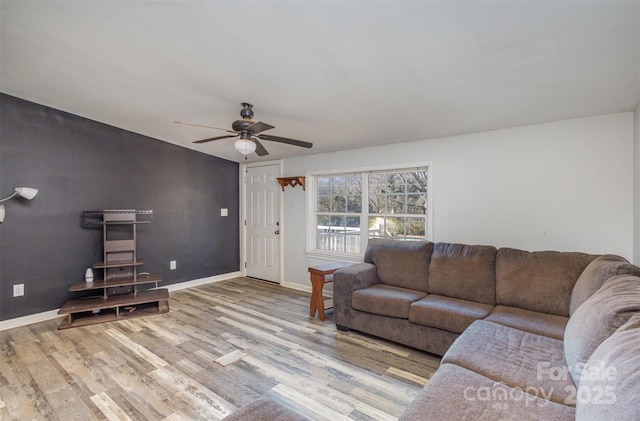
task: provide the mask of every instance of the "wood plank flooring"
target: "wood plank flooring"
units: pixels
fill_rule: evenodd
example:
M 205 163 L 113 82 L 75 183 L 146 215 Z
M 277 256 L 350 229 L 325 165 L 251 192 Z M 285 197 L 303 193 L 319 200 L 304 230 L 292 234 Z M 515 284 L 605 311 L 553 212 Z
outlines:
M 439 365 L 439 357 L 358 333 L 337 331 L 328 312 L 325 322 L 308 317 L 310 295 L 254 279 L 238 278 L 171 293 L 170 313 L 142 318 L 63 330 L 57 329 L 60 320 L 52 320 L 0 332 L 0 420 L 219 420 L 236 409 L 260 397 L 270 397 L 302 413 L 313 420 L 395 420 Z

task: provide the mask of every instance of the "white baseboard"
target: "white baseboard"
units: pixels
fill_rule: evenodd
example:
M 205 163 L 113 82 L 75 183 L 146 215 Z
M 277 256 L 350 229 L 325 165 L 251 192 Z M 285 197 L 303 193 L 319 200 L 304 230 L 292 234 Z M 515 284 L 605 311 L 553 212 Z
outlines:
M 312 291 L 311 285 L 302 285 L 298 283 L 289 282 L 283 281 L 281 285 L 283 287 L 284 287 L 295 290 L 304 292 L 311 293 Z
M 177 291 L 182 289 L 194 287 L 203 285 L 215 282 L 218 282 L 235 278 L 243 277 L 242 271 L 227 273 L 210 277 L 202 278 L 194 280 L 168 285 L 166 288 L 171 292 Z
M 58 314 L 58 309 L 48 311 L 11 319 L 0 321 L 0 331 L 23 326 L 35 323 L 54 319 L 62 316 Z M 207 284 L 209 283 L 218 282 L 243 276 L 243 274 L 239 271 L 189 281 L 168 285 L 166 288 L 171 292 L 183 289 Z
M 303 285 L 298 283 L 288 282 L 284 281 L 280 286 L 299 291 L 308 293 L 312 293 L 312 285 Z M 331 286 L 326 286 L 323 290 L 323 295 L 326 296 L 331 297 L 333 296 L 332 291 L 333 293 Z
M 271 284 L 277 285 L 281 287 L 290 289 L 311 294 L 312 292 L 312 288 L 311 284 L 305 285 L 293 282 L 282 281 L 280 284 L 269 281 L 264 281 L 265 282 Z M 332 297 L 332 291 L 330 287 L 328 287 L 323 291 L 323 295 Z M 240 277 L 244 277 L 245 275 L 238 272 Z M 263 281 L 255 277 L 258 281 Z
M 58 314 L 58 309 L 48 311 L 11 319 L 3 321 L 0 321 L 0 331 L 23 326 L 30 324 L 49 320 L 57 318 L 62 316 Z

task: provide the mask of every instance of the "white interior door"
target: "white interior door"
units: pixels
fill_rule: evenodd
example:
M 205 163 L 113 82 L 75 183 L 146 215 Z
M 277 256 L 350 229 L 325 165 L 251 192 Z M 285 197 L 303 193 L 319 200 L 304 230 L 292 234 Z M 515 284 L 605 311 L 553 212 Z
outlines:
M 280 187 L 276 179 L 279 175 L 280 165 L 274 165 L 246 167 L 245 188 L 245 208 L 246 222 L 245 229 L 246 275 L 252 277 L 280 283 Z

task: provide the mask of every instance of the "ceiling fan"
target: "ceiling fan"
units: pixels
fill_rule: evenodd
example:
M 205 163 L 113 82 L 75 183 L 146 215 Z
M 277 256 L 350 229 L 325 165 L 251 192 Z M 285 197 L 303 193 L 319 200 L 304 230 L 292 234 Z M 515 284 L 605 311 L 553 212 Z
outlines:
M 252 121 L 254 114 L 252 109 L 253 105 L 248 103 L 242 103 L 242 109 L 240 112 L 242 119 L 232 122 L 232 130 L 211 126 L 176 121 L 175 123 L 219 130 L 223 130 L 231 134 L 213 137 L 194 141 L 193 143 L 202 143 L 229 138 L 240 137 L 234 144 L 235 149 L 245 156 L 255 151 L 258 156 L 264 156 L 269 154 L 268 152 L 260 142 L 260 140 L 267 140 L 297 146 L 308 148 L 312 147 L 313 143 L 293 139 L 270 135 L 262 134 L 262 132 L 274 128 L 274 126 L 261 122 L 256 122 Z

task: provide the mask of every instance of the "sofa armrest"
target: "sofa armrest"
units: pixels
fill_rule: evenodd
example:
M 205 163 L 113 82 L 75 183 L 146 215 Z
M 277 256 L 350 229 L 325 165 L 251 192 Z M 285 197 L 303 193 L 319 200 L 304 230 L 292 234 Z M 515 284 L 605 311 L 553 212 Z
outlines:
M 375 265 L 368 263 L 360 263 L 336 271 L 333 275 L 333 297 L 334 311 L 333 318 L 335 323 L 340 327 L 350 327 L 350 321 L 354 316 L 354 311 L 352 305 L 352 295 L 354 291 L 370 287 L 378 283 L 377 273 Z
M 334 295 L 336 291 L 336 285 L 339 284 L 341 292 L 345 287 L 348 291 L 352 292 L 356 290 L 367 288 L 378 283 L 376 267 L 370 263 L 359 263 L 339 270 L 335 272 L 333 277 L 334 283 Z

